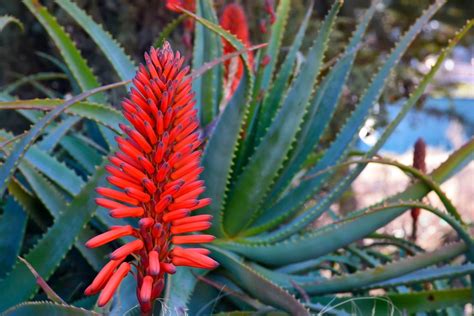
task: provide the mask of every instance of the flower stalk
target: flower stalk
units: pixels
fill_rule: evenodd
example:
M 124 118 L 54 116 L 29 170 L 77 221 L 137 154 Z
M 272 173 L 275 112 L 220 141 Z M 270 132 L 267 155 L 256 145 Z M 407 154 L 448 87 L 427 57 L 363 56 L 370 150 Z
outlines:
M 426 174 L 426 144 L 422 138 L 419 138 L 416 142 L 414 146 L 413 167 L 422 172 Z M 415 207 L 412 208 L 410 213 L 412 218 L 412 237 L 411 235 L 412 240 L 416 240 L 417 236 L 418 220 L 421 212 L 420 208 Z

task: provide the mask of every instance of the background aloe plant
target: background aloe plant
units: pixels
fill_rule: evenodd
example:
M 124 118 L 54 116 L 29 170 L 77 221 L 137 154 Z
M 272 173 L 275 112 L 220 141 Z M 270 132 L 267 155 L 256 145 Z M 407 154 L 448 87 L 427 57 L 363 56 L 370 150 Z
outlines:
M 474 23 L 469 20 L 439 55 L 436 63 L 405 102 L 400 112 L 371 149 L 353 158 L 352 151 L 360 130 L 384 89 L 391 73 L 418 33 L 443 4 L 441 0 L 428 7 L 405 33 L 370 80 L 356 107 L 339 126 L 338 133 L 327 146 L 320 142 L 339 105 L 343 88 L 350 84 L 348 78 L 376 7 L 376 2 L 365 12 L 345 48 L 331 67 L 327 65 L 326 53 L 342 1 L 336 1 L 314 35 L 306 32 L 312 9 L 311 5 L 288 51 L 284 55 L 281 45 L 291 6 L 291 0 L 280 0 L 266 46 L 256 57 L 255 68 L 251 70 L 245 55 L 241 57 L 246 66 L 239 86 L 227 105 L 222 109 L 223 65 L 214 66 L 194 83 L 198 109 L 207 140 L 203 163 L 207 194 L 214 202 L 202 212 L 214 216 L 211 233 L 219 238 L 209 248 L 221 267 L 204 275 L 202 271 L 182 268 L 168 280 L 164 302 L 155 307 L 156 314 L 207 314 L 240 310 L 250 313 L 277 310 L 296 315 L 314 313 L 347 315 L 355 306 L 362 314 L 412 313 L 438 310 L 451 315 L 462 314 L 462 306 L 474 299 L 471 278 L 474 274 L 474 242 L 455 207 L 439 187 L 473 158 L 474 140 L 469 141 L 429 175 L 385 158 L 373 158 L 407 112 L 414 106 L 451 50 Z M 1 130 L 0 193 L 4 198 L 0 229 L 2 234 L 0 284 L 3 293 L 0 308 L 7 315 L 39 313 L 50 314 L 90 314 L 106 312 L 117 315 L 138 313 L 133 278 L 128 277 L 107 311 L 95 308 L 95 298 L 84 298 L 71 284 L 81 284 L 82 279 L 91 277 L 105 262 L 109 249 L 86 249 L 83 242 L 118 221 L 111 222 L 104 211 L 93 204 L 93 189 L 104 180 L 103 159 L 113 148 L 113 138 L 124 121 L 121 115 L 109 102 L 105 90 L 125 86 L 137 67 L 109 34 L 71 0 L 55 0 L 83 29 L 99 47 L 122 82 L 103 87 L 67 33 L 45 7 L 33 0 L 22 0 L 43 26 L 58 49 L 61 58 L 48 57 L 62 69 L 62 73 L 41 73 L 30 76 L 31 83 L 58 77 L 70 80 L 75 97 L 55 99 L 56 93 L 39 84 L 52 99 L 16 100 L 12 92 L 18 82 L 2 89 L 0 109 L 15 110 L 32 122 L 32 128 L 18 137 Z M 382 163 L 400 169 L 415 180 L 405 190 L 370 207 L 353 211 L 342 217 L 331 210 L 331 205 L 338 201 L 368 163 Z M 425 209 L 445 220 L 459 236 L 459 241 L 428 253 L 412 242 L 375 232 L 413 206 Z M 222 56 L 221 38 L 225 38 L 238 50 L 245 48 L 242 43 L 219 27 L 211 0 L 199 0 L 195 12 L 184 12 L 196 20 L 192 65 L 195 70 Z M 21 256 L 46 280 L 67 303 L 46 289 L 48 303 L 38 292 L 39 287 L 27 265 L 15 258 Z M 442 211 L 419 201 L 433 190 L 445 205 Z M 311 37 L 314 45 L 306 52 L 303 64 L 294 71 L 304 37 Z M 365 247 L 358 241 L 371 238 L 396 249 L 388 254 L 375 247 Z M 327 212 L 334 222 L 314 229 L 310 226 Z M 386 295 L 369 297 L 371 289 L 382 289 Z M 61 270 L 79 271 L 61 279 Z M 266 56 L 271 57 L 268 64 L 259 62 Z M 349 297 L 339 297 L 337 293 L 350 293 Z

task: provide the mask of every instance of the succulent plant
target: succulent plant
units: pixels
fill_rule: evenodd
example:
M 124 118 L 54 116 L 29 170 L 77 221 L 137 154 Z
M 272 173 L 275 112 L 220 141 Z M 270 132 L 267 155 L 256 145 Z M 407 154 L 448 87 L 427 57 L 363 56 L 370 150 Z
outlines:
M 326 65 L 326 53 L 342 1 L 335 1 L 315 35 L 305 34 L 313 10 L 311 5 L 289 49 L 283 54 L 281 43 L 290 14 L 291 0 L 279 0 L 266 45 L 250 61 L 249 47 L 219 25 L 211 0 L 197 0 L 194 13 L 176 5 L 173 9 L 195 20 L 192 67 L 195 72 L 192 85 L 203 137 L 203 141 L 202 175 L 206 188 L 205 199 L 195 213 L 213 224 L 200 227 L 216 238 L 213 243 L 200 245 L 199 251 L 219 263 L 219 268 L 204 270 L 191 267 L 215 268 L 216 264 L 185 264 L 167 277 L 163 295 L 154 305 L 153 314 L 189 315 L 271 313 L 349 315 L 355 306 L 361 315 L 439 311 L 462 315 L 462 305 L 473 301 L 474 242 L 466 224 L 440 186 L 473 158 L 474 140 L 470 140 L 430 174 L 376 155 L 398 124 L 419 99 L 446 57 L 474 22 L 469 20 L 440 53 L 436 62 L 405 102 L 396 118 L 387 126 L 375 145 L 366 152 L 353 153 L 361 128 L 380 97 L 392 71 L 423 27 L 444 3 L 440 0 L 430 5 L 405 33 L 370 80 L 357 105 L 338 126 L 338 131 L 327 144 L 322 139 L 339 105 L 344 87 L 350 85 L 348 78 L 377 4 L 373 3 L 362 17 L 345 48 L 331 66 Z M 145 224 L 121 215 L 142 214 L 141 210 L 112 208 L 113 221 L 108 215 L 109 201 L 96 206 L 94 188 L 105 186 L 106 156 L 117 150 L 114 137 L 125 134 L 136 141 L 132 143 L 119 140 L 119 148 L 136 167 L 156 172 L 162 164 L 141 159 L 134 143 L 146 152 L 149 139 L 144 141 L 132 132 L 138 130 L 142 136 L 147 133 L 126 110 L 125 117 L 108 102 L 105 91 L 129 85 L 137 68 L 118 43 L 71 0 L 55 0 L 83 29 L 99 47 L 122 82 L 101 87 L 98 80 L 69 36 L 44 6 L 33 0 L 22 0 L 47 31 L 60 53 L 62 61 L 58 61 L 75 90 L 73 98 L 16 100 L 13 95 L 16 83 L 4 88 L 1 96 L 0 109 L 16 110 L 35 125 L 19 137 L 1 130 L 3 163 L 0 167 L 0 193 L 5 196 L 0 228 L 9 251 L 0 253 L 3 268 L 0 283 L 4 296 L 0 302 L 0 310 L 7 315 L 40 313 L 49 314 L 93 314 L 132 315 L 140 313 L 152 313 L 139 299 L 143 281 L 138 270 L 126 276 L 130 264 L 139 266 L 141 258 L 119 256 L 126 264 L 116 272 L 123 281 L 109 304 L 94 296 L 63 300 L 46 284 L 60 265 L 72 252 L 98 272 L 108 261 L 109 247 L 88 249 L 85 243 L 98 233 L 107 234 L 111 226 L 141 227 Z M 355 209 L 343 216 L 331 209 L 370 162 L 401 169 L 414 180 L 406 189 L 367 208 Z M 427 253 L 412 241 L 381 234 L 376 231 L 413 207 L 429 211 L 447 222 L 457 234 L 459 241 Z M 227 96 L 224 90 L 226 60 L 222 47 L 230 44 L 240 55 L 241 73 L 236 87 Z M 100 194 L 128 203 L 147 198 L 147 192 L 132 190 L 111 178 L 108 182 L 125 190 L 125 194 L 102 188 Z M 26 224 L 30 218 L 43 233 L 27 251 L 21 251 Z M 125 107 L 142 102 L 148 91 L 137 80 L 131 91 L 132 102 L 125 101 Z M 445 207 L 442 211 L 420 200 L 431 191 L 435 192 Z M 314 38 L 300 67 L 295 67 L 305 35 Z M 24 302 L 34 298 L 40 286 L 51 302 Z M 128 232 L 113 235 L 119 245 L 129 245 Z M 324 213 L 332 218 L 332 223 L 313 227 Z M 382 296 L 370 296 L 372 289 L 384 290 Z M 193 249 L 174 248 L 177 256 Z M 396 250 L 386 253 L 379 248 L 384 245 Z M 376 241 L 366 245 L 360 242 L 365 239 Z M 157 110 L 150 109 L 150 115 L 159 115 Z M 115 173 L 125 172 L 121 164 Z M 82 281 L 83 277 L 77 273 L 75 280 Z M 157 196 L 157 204 L 166 199 Z M 24 259 L 14 261 L 19 253 Z

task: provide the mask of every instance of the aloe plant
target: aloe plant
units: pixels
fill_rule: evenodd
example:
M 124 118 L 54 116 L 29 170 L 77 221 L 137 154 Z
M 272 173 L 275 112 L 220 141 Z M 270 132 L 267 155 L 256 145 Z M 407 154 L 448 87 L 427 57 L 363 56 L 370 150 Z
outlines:
M 470 140 L 430 174 L 377 156 L 378 151 L 409 110 L 415 105 L 452 49 L 474 24 L 471 20 L 449 41 L 434 65 L 407 99 L 396 118 L 388 125 L 375 145 L 359 157 L 350 157 L 359 131 L 384 90 L 389 76 L 420 31 L 443 4 L 440 0 L 429 6 L 404 34 L 369 82 L 356 107 L 339 126 L 338 134 L 325 146 L 322 141 L 340 101 L 343 88 L 350 85 L 348 79 L 377 4 L 372 4 L 362 17 L 344 50 L 328 70 L 325 65 L 327 49 L 343 1 L 335 1 L 315 35 L 306 33 L 312 10 L 311 5 L 285 55 L 281 46 L 285 26 L 290 18 L 291 0 L 280 0 L 265 48 L 258 52 L 253 63 L 248 56 L 248 45 L 220 26 L 211 0 L 198 0 L 194 12 L 178 8 L 183 16 L 167 29 L 167 33 L 183 20 L 194 19 L 195 30 L 192 66 L 195 72 L 205 74 L 195 77 L 193 85 L 204 141 L 202 177 L 207 188 L 203 196 L 213 201 L 198 212 L 212 215 L 212 225 L 207 231 L 218 238 L 212 243 L 202 245 L 221 266 L 211 271 L 182 267 L 166 279 L 163 297 L 154 304 L 155 315 L 228 313 L 234 310 L 244 314 L 275 312 L 303 315 L 312 313 L 349 315 L 355 305 L 361 314 L 411 313 L 437 311 L 462 315 L 462 305 L 473 301 L 472 280 L 474 273 L 474 241 L 460 215 L 439 185 L 453 176 L 473 158 L 474 140 Z M 113 138 L 127 130 L 125 117 L 108 102 L 107 90 L 130 85 L 137 66 L 108 32 L 71 0 L 54 1 L 95 41 L 121 82 L 103 86 L 66 32 L 44 6 L 34 0 L 23 0 L 26 7 L 34 14 L 58 49 L 60 58 L 47 57 L 61 67 L 62 72 L 33 74 L 4 88 L 1 96 L 0 109 L 17 111 L 34 124 L 30 130 L 17 137 L 1 129 L 0 193 L 4 198 L 0 229 L 4 238 L 0 243 L 1 272 L 0 285 L 5 294 L 0 301 L 0 310 L 7 315 L 39 313 L 65 315 L 89 315 L 93 314 L 132 315 L 140 313 L 134 276 L 125 277 L 110 304 L 101 309 L 96 306 L 97 298 L 78 295 L 66 303 L 44 286 L 69 255 L 72 248 L 97 272 L 106 264 L 110 247 L 90 249 L 84 246 L 87 240 L 115 225 L 137 225 L 133 220 L 108 218 L 106 210 L 94 204 L 94 189 L 104 184 L 105 158 L 117 149 Z M 405 190 L 364 209 L 355 209 L 342 217 L 331 210 L 331 205 L 338 201 L 369 162 L 400 169 L 414 180 Z M 427 253 L 411 241 L 375 233 L 379 229 L 411 208 L 426 210 L 445 220 L 459 236 L 458 242 Z M 67 78 L 76 90 L 74 98 L 17 100 L 14 93 L 18 86 L 50 78 Z M 224 53 L 221 40 L 240 52 L 241 74 L 238 86 L 226 102 Z M 43 233 L 28 250 L 22 250 L 27 220 L 33 221 Z M 388 255 L 373 247 L 362 247 L 358 241 L 372 238 L 397 249 Z M 433 190 L 444 204 L 442 210 L 419 201 Z M 305 53 L 304 63 L 294 72 L 304 37 L 311 37 L 313 44 Z M 310 226 L 327 212 L 333 219 L 332 223 L 316 228 Z M 47 302 L 37 295 L 40 284 L 48 295 Z M 383 289 L 386 295 L 370 296 L 371 289 Z M 31 267 L 14 258 L 20 254 Z M 125 244 L 131 240 L 125 236 L 117 242 Z M 343 299 L 338 293 L 350 293 Z

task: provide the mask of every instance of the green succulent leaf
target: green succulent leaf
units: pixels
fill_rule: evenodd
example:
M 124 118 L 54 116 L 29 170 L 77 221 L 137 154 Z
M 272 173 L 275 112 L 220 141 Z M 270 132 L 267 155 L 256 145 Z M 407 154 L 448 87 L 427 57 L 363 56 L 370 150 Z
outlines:
M 251 268 L 266 278 L 277 284 L 279 286 L 296 294 L 295 287 L 301 284 L 305 284 L 314 282 L 317 280 L 323 278 L 316 274 L 306 275 L 292 275 L 284 273 L 280 271 L 275 271 L 264 267 L 255 263 L 249 262 L 248 264 L 250 268 Z
M 164 27 L 157 38 L 154 42 L 154 46 L 157 47 L 161 47 L 167 39 L 171 37 L 172 32 L 187 18 L 186 15 L 183 14 L 181 15 L 170 22 Z
M 131 60 L 131 59 L 124 51 L 124 50 L 116 40 L 108 32 L 104 30 L 102 26 L 94 21 L 88 14 L 77 6 L 74 2 L 67 0 L 56 0 L 54 1 L 71 16 L 87 33 L 94 41 L 99 49 L 101 49 L 105 56 L 109 61 L 119 76 L 121 80 L 130 80 L 135 74 L 135 65 Z
M 314 206 L 306 210 L 289 223 L 285 225 L 272 235 L 267 236 L 267 241 L 283 239 L 293 234 L 315 220 L 319 216 L 330 207 L 331 204 L 338 200 L 364 168 L 366 164 L 357 166 L 353 169 L 341 180 L 336 185 L 325 197 Z M 382 146 L 408 112 L 416 103 L 422 95 L 428 85 L 433 79 L 435 74 L 454 47 L 473 25 L 473 21 L 469 21 L 449 42 L 447 46 L 440 54 L 435 64 L 427 75 L 422 80 L 419 85 L 404 104 L 394 120 L 388 125 L 377 142 L 364 157 L 372 157 Z M 290 193 L 286 197 L 282 198 L 279 202 L 265 211 L 259 219 L 257 225 L 249 230 L 248 234 L 254 234 L 262 232 L 280 224 L 289 217 L 295 215 L 301 202 L 301 198 Z M 311 187 L 318 177 L 314 177 L 312 183 L 302 182 L 300 186 L 302 190 L 311 190 Z M 327 176 L 321 175 L 319 185 Z M 304 185 L 309 187 L 302 188 Z M 272 238 L 278 236 L 276 239 Z
M 56 158 L 41 150 L 34 144 L 27 152 L 25 155 L 25 161 L 29 163 L 50 179 L 65 191 L 73 195 L 78 194 L 84 184 L 84 180 L 62 162 L 58 161 Z
M 31 315 L 40 316 L 97 316 L 100 314 L 90 311 L 86 310 L 82 308 L 43 301 L 39 301 L 37 302 L 30 302 L 22 303 L 13 307 L 1 314 L 4 316 L 29 316 Z
M 295 37 L 288 53 L 286 56 L 284 61 L 275 76 L 275 78 L 269 91 L 265 95 L 262 104 L 257 127 L 256 140 L 257 144 L 266 132 L 279 108 L 284 98 L 284 94 L 287 90 L 288 81 L 292 72 L 297 55 L 299 51 L 313 10 L 312 1 Z
M 89 119 L 109 128 L 119 133 L 120 132 L 119 123 L 126 123 L 120 112 L 112 107 L 97 103 L 82 101 L 74 104 L 67 108 L 64 112 L 73 115 Z M 65 102 L 65 100 L 57 99 L 31 99 L 29 100 L 20 100 L 0 102 L 0 109 L 13 109 L 40 110 L 51 111 L 55 109 Z
M 251 221 L 264 199 L 294 141 L 302 119 L 305 114 L 314 83 L 318 75 L 327 46 L 330 31 L 342 3 L 337 0 L 328 14 L 314 43 L 307 56 L 307 62 L 293 84 L 278 114 L 267 133 L 237 180 L 235 184 L 227 205 L 224 220 L 225 229 L 230 235 L 234 236 Z
M 89 90 L 100 86 L 99 82 L 86 62 L 70 37 L 58 23 L 54 16 L 51 15 L 46 8 L 36 1 L 30 0 L 23 0 L 23 2 L 43 26 L 46 30 L 53 41 L 58 48 L 65 62 L 82 91 Z M 101 134 L 109 145 L 114 144 L 113 135 L 106 129 L 100 126 L 99 127 Z M 88 96 L 90 102 L 104 103 L 106 99 L 103 94 L 94 95 L 92 94 Z
M 41 229 L 46 229 L 46 225 L 41 213 L 42 207 L 41 202 L 32 195 L 16 178 L 12 178 L 8 185 L 8 192 L 23 209 L 27 213 L 28 217 L 32 219 Z
M 327 262 L 331 262 L 340 264 L 354 268 L 357 268 L 357 262 L 353 261 L 349 256 L 335 255 L 325 255 L 327 256 L 322 256 L 316 259 L 312 259 L 291 264 L 281 267 L 274 270 L 276 271 L 288 274 L 299 274 L 316 270 L 320 267 L 322 263 Z
M 80 117 L 69 117 L 65 119 L 46 135 L 38 144 L 41 149 L 47 152 L 53 151 L 56 146 L 60 141 L 63 136 L 76 124 L 80 121 Z
M 0 233 L 2 237 L 0 240 L 0 278 L 3 278 L 12 268 L 21 249 L 26 228 L 28 217 L 26 213 L 21 206 L 12 196 L 7 199 L 2 207 L 3 213 L 0 217 Z
M 336 109 L 345 86 L 354 62 L 358 48 L 376 9 L 377 1 L 374 1 L 365 14 L 354 33 L 343 55 L 319 86 L 312 100 L 310 110 L 306 115 L 305 120 L 298 137 L 299 141 L 296 143 L 290 159 L 286 164 L 270 195 L 274 200 L 285 189 L 310 155 L 319 143 L 324 132 L 329 124 Z
M 219 117 L 214 130 L 206 146 L 202 161 L 204 168 L 202 177 L 207 185 L 206 195 L 212 199 L 212 204 L 202 210 L 202 212 L 213 215 L 213 223 L 211 232 L 217 236 L 222 237 L 225 233 L 223 227 L 223 211 L 225 199 L 229 185 L 234 159 L 246 114 L 248 110 L 248 106 L 247 97 L 251 87 L 248 74 L 245 72 L 237 89 L 229 103 Z
M 244 45 L 237 37 L 225 30 L 217 24 L 207 19 L 197 15 L 187 10 L 183 9 L 182 10 L 185 14 L 193 18 L 203 26 L 213 32 L 217 34 L 227 41 L 234 47 L 236 51 L 240 51 L 245 49 Z M 245 70 L 249 77 L 250 87 L 250 91 L 252 91 L 254 82 L 254 77 L 252 72 L 247 54 L 241 54 L 240 56 L 245 66 Z M 249 110 L 249 114 L 248 116 L 252 117 L 255 109 L 251 107 Z M 206 1 L 210 1 L 208 0 L 201 0 L 204 5 Z M 249 92 L 248 98 L 250 99 L 251 95 Z
M 42 72 L 34 74 L 31 75 L 23 76 L 17 80 L 7 85 L 2 87 L 2 93 L 5 94 L 10 94 L 17 89 L 22 86 L 30 83 L 33 81 L 37 82 L 40 81 L 50 80 L 63 79 L 67 79 L 67 77 L 64 73 L 50 72 Z
M 121 316 L 125 315 L 129 316 L 136 315 L 140 315 L 140 310 L 138 306 L 138 302 L 137 297 L 135 293 L 137 286 L 136 280 L 133 275 L 129 274 L 122 280 L 119 288 L 114 295 L 110 309 L 109 314 L 112 316 Z
M 455 278 L 469 274 L 474 272 L 474 263 L 468 263 L 470 264 L 435 267 L 418 270 L 408 274 L 398 277 L 380 282 L 375 283 L 368 286 L 370 288 L 390 288 L 398 286 L 403 285 L 419 284 L 425 282 L 431 282 L 435 280 L 442 279 L 450 279 Z
M 196 107 L 199 111 L 201 119 L 201 123 L 204 127 L 211 122 L 219 112 L 219 105 L 221 100 L 223 84 L 222 80 L 223 76 L 223 67 L 221 63 L 214 67 L 193 81 L 193 89 L 196 94 Z M 206 63 L 219 58 L 222 56 L 222 45 L 220 36 L 216 33 L 206 28 L 203 24 L 197 23 L 195 27 L 193 59 L 193 69 L 198 69 Z M 216 25 L 218 24 L 217 17 L 213 7 L 212 1 L 208 0 L 198 0 L 196 3 L 196 14 Z
M 46 8 L 36 1 L 30 0 L 23 0 L 23 2 L 43 26 L 58 48 L 68 67 L 71 71 L 83 91 L 98 87 L 100 85 L 93 73 L 83 58 L 70 37 L 58 23 L 54 16 L 49 13 Z M 105 102 L 104 95 L 91 96 L 91 101 L 101 103 Z
M 10 154 L 7 158 L 4 164 L 0 166 L 0 196 L 2 196 L 10 179 L 24 155 L 33 144 L 36 139 L 43 133 L 47 126 L 53 122 L 59 115 L 72 105 L 89 97 L 94 94 L 126 84 L 125 82 L 116 83 L 107 85 L 84 92 L 66 101 L 62 104 L 51 111 L 39 120 L 15 145 Z
M 447 261 L 463 253 L 466 249 L 465 243 L 457 243 L 442 247 L 432 252 L 423 253 L 409 258 L 368 269 L 354 273 L 335 277 L 324 280 L 318 280 L 314 282 L 301 285 L 306 292 L 311 295 L 320 295 L 330 293 L 344 292 L 362 288 L 373 287 L 377 287 L 372 285 L 417 271 L 423 268 Z M 469 269 L 458 270 L 458 272 L 453 268 L 451 271 L 453 275 L 469 273 Z
M 437 183 L 433 181 L 427 176 L 415 168 L 398 162 L 393 160 L 382 158 L 378 158 L 376 159 L 364 159 L 351 161 L 344 163 L 338 165 L 320 172 L 328 172 L 332 169 L 335 169 L 339 166 L 344 166 L 352 164 L 360 164 L 373 163 L 386 165 L 393 166 L 398 168 L 402 171 L 410 175 L 417 180 L 424 183 L 431 190 L 436 193 L 450 215 L 452 215 L 460 224 L 466 225 L 463 221 L 461 216 L 455 207 Z M 308 175 L 308 177 L 312 177 L 312 175 Z
M 277 307 L 290 313 L 293 315 L 309 315 L 309 313 L 303 305 L 293 296 L 254 270 L 244 262 L 242 258 L 234 254 L 213 246 L 208 246 L 212 251 L 212 256 L 224 267 L 229 271 L 233 280 L 240 286 L 264 303 Z
M 74 94 L 80 93 L 81 90 L 76 80 L 71 72 L 71 70 L 66 66 L 67 65 L 57 58 L 49 54 L 47 54 L 43 52 L 36 52 L 36 55 L 44 59 L 53 65 L 58 68 L 63 72 L 70 83 L 71 85 L 72 90 Z
M 161 316 L 186 315 L 189 309 L 188 304 L 189 301 L 198 281 L 197 276 L 206 275 L 207 271 L 200 269 L 193 269 L 185 267 L 180 267 L 174 275 L 169 276 L 164 300 L 161 306 Z
M 76 196 L 63 212 L 57 217 L 53 224 L 33 248 L 24 257 L 38 272 L 41 276 L 47 280 L 52 274 L 69 250 L 75 241 L 82 228 L 91 218 L 96 208 L 93 191 L 99 184 L 104 182 L 104 177 L 105 169 L 102 168 L 97 170 L 95 174 L 88 182 L 80 194 Z M 0 303 L 0 311 L 3 311 L 14 305 L 30 298 L 38 289 L 34 278 L 24 264 L 17 262 L 10 274 L 4 279 L 0 281 L 1 288 L 10 295 L 3 297 Z M 21 287 L 17 286 L 21 283 Z
M 61 140 L 60 144 L 71 156 L 75 160 L 86 169 L 87 172 L 92 173 L 95 169 L 95 167 L 99 165 L 103 157 L 93 148 L 79 138 L 71 136 L 66 136 Z
M 67 204 L 65 198 L 51 183 L 32 167 L 27 161 L 21 163 L 19 168 L 22 173 L 36 195 L 50 212 L 54 219 L 57 219 L 63 211 L 67 208 Z M 108 254 L 107 248 L 88 249 L 85 245 L 86 241 L 87 241 L 96 235 L 89 227 L 85 226 L 77 236 L 77 239 L 74 244 L 81 254 L 92 267 L 98 272 L 107 262 L 106 258 Z
M 36 170 L 34 168 L 28 161 L 25 161 L 20 164 L 19 169 L 23 175 L 30 186 L 32 190 L 50 212 L 53 217 L 57 217 L 64 210 L 66 206 L 66 200 L 64 196 L 43 176 Z
M 23 32 L 24 28 L 24 27 L 21 21 L 15 17 L 13 16 L 7 15 L 3 15 L 1 16 L 0 17 L 0 33 L 8 24 L 12 23 L 16 24 Z
M 269 63 L 263 67 L 259 67 L 254 88 L 254 97 L 259 94 L 260 91 L 266 91 L 270 84 L 275 67 L 277 63 L 284 31 L 289 17 L 291 1 L 289 0 L 279 1 L 276 13 L 276 21 L 271 25 L 270 37 L 268 40 L 268 45 L 262 54 L 262 58 L 266 56 L 270 57 Z
M 339 162 L 345 157 L 352 145 L 358 136 L 358 131 L 362 126 L 365 121 L 370 110 L 378 99 L 394 67 L 398 62 L 403 54 L 427 21 L 431 18 L 442 5 L 445 1 L 437 1 L 427 9 L 417 21 L 413 24 L 400 41 L 387 59 L 385 63 L 374 77 L 359 103 L 339 132 L 336 138 L 326 151 L 315 167 L 310 170 L 310 173 L 315 173 Z M 326 179 L 330 177 L 332 173 L 327 174 L 316 177 L 291 190 L 273 206 L 284 212 L 290 212 L 298 209 L 322 186 Z M 315 217 L 305 216 L 312 221 Z M 301 220 L 306 226 L 309 222 Z M 338 160 L 333 158 L 338 156 Z M 303 226 L 298 226 L 299 230 Z
M 386 296 L 343 298 L 330 297 L 320 298 L 315 298 L 311 301 L 317 302 L 325 306 L 325 310 L 330 312 L 333 306 L 337 306 L 337 309 L 341 309 L 350 313 L 355 309 L 359 311 L 359 315 L 372 315 L 374 311 L 381 315 L 399 315 L 421 313 L 445 309 L 449 307 L 465 305 L 470 302 L 470 289 L 466 288 L 464 289 L 456 289 L 427 291 L 399 294 L 389 294 Z
M 296 236 L 292 239 L 272 244 L 265 242 L 247 245 L 235 242 L 223 242 L 219 243 L 224 247 L 234 251 L 254 260 L 272 265 L 282 265 L 318 257 L 329 253 L 337 249 L 348 245 L 355 241 L 368 235 L 372 232 L 388 223 L 403 213 L 409 207 L 403 206 L 375 211 L 365 210 L 354 212 L 352 216 L 303 236 Z M 431 177 L 434 181 L 443 182 L 460 170 L 463 166 L 474 158 L 474 138 L 451 155 L 444 163 L 431 173 Z M 379 207 L 384 204 L 396 203 L 400 201 L 417 200 L 426 195 L 430 190 L 424 183 L 414 183 L 402 192 L 390 197 L 383 201 L 371 207 Z M 287 253 L 293 253 L 289 257 Z M 346 232 L 341 235 L 341 231 Z

